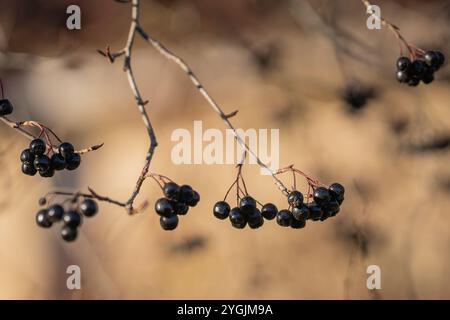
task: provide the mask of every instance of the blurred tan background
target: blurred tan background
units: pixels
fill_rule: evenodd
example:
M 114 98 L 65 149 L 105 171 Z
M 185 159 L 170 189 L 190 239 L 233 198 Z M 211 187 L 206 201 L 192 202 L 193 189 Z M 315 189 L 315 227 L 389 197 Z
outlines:
M 201 203 L 184 218 L 175 232 L 163 232 L 152 206 L 161 193 L 153 182 L 146 183 L 137 202 L 150 201 L 149 210 L 129 218 L 123 209 L 102 202 L 99 215 L 83 224 L 78 241 L 69 245 L 60 240 L 58 226 L 46 231 L 34 225 L 38 198 L 51 190 L 86 190 L 87 186 L 119 200 L 127 199 L 141 170 L 148 140 L 120 62 L 112 65 L 94 51 L 110 44 L 114 50 L 122 47 L 128 33 L 131 6 L 110 1 L 40 0 L 26 1 L 0 0 L 0 73 L 8 97 L 15 106 L 14 120 L 34 119 L 52 127 L 59 135 L 81 147 L 104 142 L 104 148 L 84 157 L 79 171 L 57 175 L 52 181 L 21 175 L 19 155 L 29 142 L 7 127 L 0 125 L 0 298 L 7 299 L 221 299 L 449 299 L 450 241 L 449 190 L 450 67 L 438 71 L 436 83 L 412 89 L 398 84 L 394 78 L 395 62 L 399 55 L 397 41 L 387 30 L 369 31 L 366 27 L 366 13 L 360 1 L 284 0 L 179 1 L 175 0 L 143 1 L 142 22 L 147 31 L 189 62 L 208 90 L 227 111 L 240 110 L 234 121 L 238 128 L 280 128 L 280 164 L 293 164 L 328 184 L 339 180 L 348 190 L 340 215 L 323 223 L 310 223 L 302 230 L 283 229 L 271 221 L 258 230 L 238 230 L 212 216 L 212 205 L 223 197 L 235 174 L 233 166 L 175 166 L 170 161 L 171 133 L 175 128 L 192 128 L 194 120 L 203 120 L 204 127 L 225 128 L 181 71 L 139 40 L 133 62 L 159 141 L 151 170 L 171 177 L 179 183 L 188 183 L 201 193 Z M 407 39 L 425 49 L 441 49 L 450 59 L 450 1 L 378 1 L 383 15 L 399 26 Z M 260 202 L 275 202 L 280 209 L 286 201 L 268 176 L 260 176 L 256 166 L 246 166 L 244 172 L 249 190 Z M 366 287 L 366 267 L 374 263 L 382 267 L 382 289 L 372 294 Z M 65 7 L 77 3 L 82 9 L 82 31 L 67 31 Z M 69 291 L 66 287 L 66 266 L 77 263 L 82 270 L 82 290 Z

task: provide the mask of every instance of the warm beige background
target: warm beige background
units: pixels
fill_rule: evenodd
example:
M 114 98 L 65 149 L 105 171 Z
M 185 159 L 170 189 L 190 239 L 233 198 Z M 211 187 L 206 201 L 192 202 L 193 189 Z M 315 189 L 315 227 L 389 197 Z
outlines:
M 93 188 L 99 192 L 123 200 L 127 198 L 141 169 L 148 141 L 119 62 L 111 66 L 94 51 L 108 44 L 119 49 L 128 31 L 130 7 L 107 0 L 85 1 L 1 1 L 0 19 L 0 74 L 15 108 L 14 120 L 33 119 L 47 124 L 80 147 L 105 142 L 104 149 L 84 157 L 80 171 L 58 175 L 52 181 L 20 175 L 18 155 L 28 142 L 11 130 L 0 125 L 0 173 L 0 298 L 62 299 L 161 298 L 291 299 L 396 298 L 450 299 L 449 194 L 450 175 L 448 150 L 414 155 L 401 151 L 400 145 L 419 143 L 449 132 L 449 68 L 440 71 L 434 84 L 413 89 L 399 85 L 392 79 L 399 47 L 389 31 L 368 31 L 365 27 L 365 12 L 359 1 L 206 1 L 145 1 L 142 14 L 145 28 L 188 61 L 217 100 L 228 111 L 240 109 L 235 125 L 245 128 L 280 128 L 281 164 L 293 164 L 327 183 L 339 181 L 347 186 L 347 199 L 338 218 L 321 223 L 311 223 L 303 230 L 282 229 L 273 222 L 258 230 L 235 230 L 226 222 L 212 218 L 211 206 L 223 196 L 235 173 L 232 166 L 173 166 L 170 160 L 170 133 L 177 128 L 191 128 L 194 120 L 204 120 L 204 127 L 224 128 L 181 71 L 155 53 L 153 49 L 140 43 L 133 60 L 160 143 L 151 169 L 183 183 L 190 183 L 202 194 L 202 202 L 183 219 L 175 232 L 163 232 L 152 209 L 132 218 L 121 209 L 104 203 L 98 216 L 82 225 L 80 238 L 72 245 L 59 240 L 57 226 L 49 230 L 38 229 L 34 221 L 38 198 L 49 190 Z M 450 59 L 448 43 L 450 8 L 448 1 L 380 1 L 382 13 L 401 27 L 406 37 L 420 46 L 442 49 Z M 352 78 L 376 89 L 378 96 L 358 115 L 349 115 L 339 93 Z M 260 176 L 255 166 L 245 168 L 248 188 L 261 202 L 272 201 L 281 207 L 286 202 L 268 177 Z M 83 15 L 83 31 L 70 32 L 64 29 L 66 4 L 80 3 Z M 367 265 L 376 264 L 382 268 L 382 290 L 374 296 L 365 288 Z M 82 291 L 70 292 L 65 288 L 66 268 L 71 263 L 82 267 Z M 272 68 L 259 68 L 255 56 L 271 47 L 279 48 Z M 138 201 L 150 200 L 151 206 L 160 195 L 155 185 L 147 182 Z M 408 125 L 401 134 L 395 134 L 392 128 L 405 121 Z

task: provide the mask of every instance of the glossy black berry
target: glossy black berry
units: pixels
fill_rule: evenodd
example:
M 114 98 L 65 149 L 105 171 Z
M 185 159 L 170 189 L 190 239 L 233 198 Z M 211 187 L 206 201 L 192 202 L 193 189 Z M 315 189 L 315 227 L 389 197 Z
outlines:
M 179 189 L 179 195 L 178 199 L 180 202 L 187 203 L 191 201 L 194 197 L 194 191 L 191 186 L 187 185 L 182 185 Z
M 247 214 L 247 215 L 253 212 L 254 208 L 256 208 L 256 201 L 250 196 L 245 196 L 240 200 L 239 207 L 243 214 Z
M 279 225 L 284 227 L 288 227 L 291 225 L 293 217 L 291 212 L 288 210 L 280 210 L 277 215 L 276 220 Z
M 61 205 L 57 204 L 53 204 L 55 205 L 50 206 L 48 210 L 48 219 L 53 223 L 57 222 L 61 220 L 64 214 L 64 209 Z
M 66 169 L 71 171 L 77 169 L 79 166 L 81 162 L 81 156 L 78 154 L 75 153 L 73 154 L 67 158 L 65 158 L 66 162 Z
M 324 205 L 328 202 L 329 202 L 331 198 L 328 189 L 324 187 L 319 187 L 314 190 L 313 197 L 314 201 L 320 206 Z
M 176 183 L 172 182 L 168 182 L 167 184 L 166 182 L 163 188 L 163 192 L 166 198 L 173 200 L 178 200 L 179 190 L 180 187 Z
M 39 173 L 41 177 L 48 178 L 53 177 L 55 173 L 55 170 L 51 166 L 46 170 L 39 170 Z
M 418 78 L 410 78 L 408 81 L 408 85 L 412 87 L 415 87 L 419 85 L 420 81 L 420 79 Z
M 56 153 L 52 155 L 51 160 L 51 165 L 53 169 L 59 171 L 65 169 L 66 166 L 66 162 L 64 158 L 59 154 Z
M 80 204 L 79 208 L 79 212 L 83 215 L 87 217 L 91 217 L 96 215 L 98 211 L 98 207 L 97 202 L 92 199 L 84 199 L 82 203 Z
M 411 67 L 411 71 L 412 75 L 417 77 L 420 78 L 423 76 L 428 68 L 427 64 L 422 60 L 416 60 L 412 63 Z
M 41 210 L 37 213 L 36 217 L 36 221 L 37 225 L 43 228 L 50 228 L 52 225 L 52 223 L 49 218 L 47 210 Z
M 329 216 L 335 216 L 340 210 L 340 206 L 338 202 L 334 200 L 328 203 L 325 209 L 325 211 L 329 213 Z
M 248 221 L 249 227 L 253 228 L 254 229 L 259 227 L 262 226 L 263 220 L 264 220 L 259 209 L 258 208 L 254 208 L 254 209 L 248 216 Z
M 290 227 L 294 229 L 300 229 L 305 227 L 306 225 L 306 220 L 304 219 L 296 220 L 298 219 L 293 219 L 292 218 Z
M 198 203 L 200 200 L 200 196 L 198 192 L 194 191 L 193 190 L 193 194 L 191 198 L 192 199 L 189 199 L 186 203 L 187 205 L 191 207 L 195 207 Z
M 23 163 L 22 164 L 22 172 L 27 175 L 32 176 L 36 175 L 37 171 L 34 166 L 34 165 L 30 163 L 25 162 Z
M 425 84 L 429 84 L 433 82 L 435 78 L 434 79 L 434 74 L 432 70 L 430 69 L 423 75 L 422 80 L 422 82 Z
M 272 203 L 268 203 L 264 205 L 261 210 L 261 213 L 264 218 L 268 220 L 273 220 L 276 216 L 278 212 L 278 211 L 277 207 L 273 204 Z
M 398 70 L 396 74 L 397 81 L 401 83 L 406 83 L 410 80 L 408 72 L 405 70 Z
M 290 192 L 288 196 L 288 203 L 292 206 L 294 207 L 299 206 L 303 203 L 304 198 L 302 193 L 298 191 L 295 190 L 295 191 Z
M 339 183 L 334 183 L 329 186 L 328 190 L 332 198 L 339 198 L 343 197 L 345 193 L 345 190 L 344 186 Z
M 155 204 L 155 209 L 156 213 L 162 216 L 168 216 L 173 214 L 174 213 L 174 209 L 172 203 L 166 198 L 161 198 L 157 200 Z
M 71 144 L 67 142 L 65 142 L 61 144 L 58 149 L 60 155 L 66 159 L 70 158 L 70 156 L 74 154 L 74 146 Z
M 40 156 L 44 154 L 46 150 L 46 144 L 43 140 L 39 139 L 35 139 L 31 141 L 29 148 L 32 154 L 33 154 L 36 156 Z
M 234 225 L 242 226 L 243 224 L 244 228 L 247 222 L 247 221 L 246 217 L 238 207 L 234 207 L 236 208 L 231 209 L 229 216 L 231 223 Z
M 227 218 L 228 218 L 231 209 L 228 203 L 224 201 L 220 201 L 216 203 L 213 208 L 213 213 L 216 218 L 223 220 Z
M 33 153 L 31 153 L 30 149 L 27 149 L 23 150 L 20 156 L 21 163 L 22 162 L 34 163 L 35 157 Z
M 71 210 L 69 211 L 64 213 L 63 217 L 62 219 L 65 225 L 71 228 L 75 228 L 79 227 L 82 223 L 82 217 L 77 211 Z
M 302 204 L 302 205 L 298 207 L 294 207 L 292 210 L 292 214 L 295 219 L 298 220 L 304 220 L 309 218 L 309 209 L 306 204 Z
M 73 228 L 66 225 L 62 228 L 60 233 L 63 240 L 64 240 L 67 242 L 71 242 L 77 239 L 78 232 L 77 228 Z
M 13 111 L 13 107 L 11 103 L 8 99 L 1 99 L 0 102 L 0 117 L 2 117 L 11 114 Z
M 33 163 L 34 163 L 34 166 L 38 171 L 43 172 L 47 171 L 50 167 L 50 159 L 48 156 L 44 155 L 41 155 L 36 157 Z
M 432 51 L 427 51 L 424 56 L 424 59 L 428 66 L 436 70 L 440 67 L 440 58 L 436 52 Z
M 319 206 L 314 203 L 310 203 L 309 205 L 308 203 L 309 215 L 309 219 L 313 220 L 314 221 L 320 220 L 321 217 L 323 212 L 322 213 L 322 209 Z
M 163 229 L 167 231 L 172 230 L 174 230 L 178 225 L 179 219 L 177 215 L 173 214 L 166 216 L 161 216 L 160 219 L 160 224 Z
M 185 215 L 187 214 L 189 210 L 189 206 L 187 204 L 180 202 L 172 202 L 172 205 L 174 209 L 174 214 L 181 215 Z
M 441 67 L 445 62 L 445 57 L 443 53 L 439 51 L 437 51 L 436 54 L 438 56 L 439 60 L 439 67 Z
M 404 71 L 408 69 L 411 64 L 411 60 L 409 58 L 405 57 L 400 57 L 397 61 L 397 69 L 400 71 Z

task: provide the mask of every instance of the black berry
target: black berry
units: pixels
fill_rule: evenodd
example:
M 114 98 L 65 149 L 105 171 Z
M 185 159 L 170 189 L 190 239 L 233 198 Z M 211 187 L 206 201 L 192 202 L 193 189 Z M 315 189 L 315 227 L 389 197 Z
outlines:
M 247 222 L 246 216 L 242 213 L 241 209 L 237 207 L 231 209 L 229 216 L 231 222 L 233 226 L 241 227 L 242 225 L 244 228 Z
M 295 190 L 295 191 L 290 192 L 288 196 L 288 202 L 291 206 L 295 207 L 300 206 L 303 202 L 304 198 L 302 193 L 298 191 Z
M 59 154 L 56 153 L 52 155 L 51 160 L 51 165 L 54 170 L 61 170 L 65 169 L 66 165 L 66 162 L 64 158 Z
M 277 222 L 280 226 L 287 227 L 289 227 L 291 224 L 293 218 L 292 213 L 288 210 L 284 209 L 284 210 L 279 211 L 276 218 Z
M 172 205 L 174 209 L 174 214 L 181 215 L 185 215 L 187 214 L 189 210 L 189 206 L 187 204 L 180 202 L 172 202 Z
M 172 230 L 174 230 L 178 225 L 179 220 L 177 215 L 173 214 L 166 216 L 161 216 L 160 219 L 160 224 L 163 229 L 167 231 Z
M 313 197 L 314 201 L 320 206 L 324 205 L 328 202 L 329 202 L 331 198 L 328 189 L 327 189 L 323 187 L 319 187 L 314 190 Z
M 0 117 L 2 117 L 11 114 L 13 111 L 13 107 L 11 103 L 8 99 L 1 99 L 0 102 Z
M 23 163 L 22 164 L 22 172 L 27 175 L 32 176 L 36 175 L 37 171 L 34 166 L 34 165 L 30 163 L 25 162 Z
M 200 196 L 198 192 L 194 191 L 193 190 L 193 194 L 192 197 L 185 203 L 191 207 L 195 207 L 198 203 L 200 200 Z
M 58 149 L 60 155 L 66 159 L 70 158 L 74 153 L 75 150 L 74 149 L 73 145 L 67 142 L 65 142 L 61 144 Z
M 223 220 L 227 218 L 228 218 L 231 209 L 228 203 L 224 201 L 220 201 L 216 203 L 213 208 L 213 213 L 216 218 Z
M 328 203 L 325 209 L 325 211 L 329 213 L 330 216 L 335 216 L 340 210 L 340 206 L 338 202 L 333 200 Z
M 30 149 L 27 149 L 23 150 L 20 156 L 21 163 L 22 162 L 34 163 L 35 157 L 33 153 L 31 153 Z
M 306 220 L 304 219 L 296 220 L 298 219 L 292 219 L 291 222 L 291 228 L 296 229 L 300 229 L 305 227 L 306 225 Z
M 73 228 L 66 225 L 62 228 L 60 233 L 63 240 L 68 241 L 66 242 L 71 242 L 75 240 L 76 240 L 78 233 L 77 228 Z
M 309 205 L 308 203 L 309 215 L 309 219 L 313 220 L 314 221 L 320 220 L 321 217 L 323 212 L 322 213 L 322 209 L 314 203 L 310 203 Z
M 329 186 L 328 190 L 332 198 L 337 199 L 337 198 L 341 198 L 344 196 L 345 192 L 345 188 L 339 183 L 334 183 Z
M 245 196 L 240 200 L 239 207 L 243 214 L 251 214 L 256 206 L 256 201 L 250 196 Z
M 309 208 L 305 205 L 304 204 L 298 207 L 294 207 L 292 210 L 292 213 L 293 217 L 297 220 L 304 220 L 309 218 Z
M 398 81 L 398 82 L 402 83 L 406 83 L 408 82 L 410 78 L 408 72 L 405 70 L 400 70 L 396 72 L 396 77 Z
M 158 215 L 164 216 L 168 216 L 172 214 L 173 214 L 174 210 L 173 206 L 169 200 L 165 198 L 159 198 L 155 204 L 155 210 Z
M 194 197 L 194 192 L 191 186 L 187 185 L 182 185 L 179 189 L 179 195 L 178 199 L 180 202 L 187 203 L 191 201 Z
M 397 69 L 400 71 L 404 71 L 408 69 L 411 64 L 411 60 L 409 58 L 405 57 L 400 57 L 397 61 Z
M 425 62 L 429 65 L 428 66 L 436 70 L 440 67 L 440 58 L 436 52 L 432 51 L 429 51 L 425 53 L 424 58 Z
M 83 215 L 87 217 L 91 217 L 96 215 L 98 211 L 98 207 L 97 202 L 91 199 L 86 199 L 80 204 L 79 208 L 79 212 Z
M 50 160 L 48 156 L 44 155 L 40 155 L 36 157 L 34 161 L 34 166 L 38 171 L 43 172 L 47 171 L 50 167 Z
M 261 210 L 261 213 L 264 218 L 268 220 L 273 220 L 276 216 L 278 212 L 278 211 L 277 207 L 273 204 L 272 203 L 268 203 L 264 205 Z
M 179 188 L 180 188 L 177 183 L 171 182 L 169 182 L 165 184 L 163 188 L 163 192 L 164 194 L 168 199 L 175 200 L 178 198 L 179 192 Z
M 75 228 L 79 227 L 82 223 L 82 217 L 77 211 L 71 210 L 64 214 L 62 219 L 65 225 L 71 228 Z
M 259 209 L 258 208 L 254 208 L 253 212 L 248 215 L 248 224 L 250 228 L 254 229 L 258 228 L 262 226 L 264 222 L 264 220 Z
M 36 217 L 36 221 L 37 225 L 43 228 L 50 228 L 52 225 L 52 223 L 49 218 L 47 210 L 41 210 L 37 213 Z
M 44 154 L 46 150 L 46 145 L 44 141 L 40 139 L 35 139 L 31 141 L 29 148 L 32 154 L 33 154 L 36 156 L 40 156 Z
M 65 157 L 66 163 L 66 169 L 71 171 L 77 169 L 79 166 L 81 162 L 81 156 L 78 154 L 75 153 L 70 156 L 66 158 Z
M 61 220 L 64 214 L 64 209 L 61 205 L 57 204 L 50 206 L 48 210 L 48 218 L 52 223 L 57 222 Z
M 39 173 L 41 177 L 48 178 L 53 177 L 55 173 L 55 170 L 51 166 L 46 169 L 48 170 L 39 170 Z

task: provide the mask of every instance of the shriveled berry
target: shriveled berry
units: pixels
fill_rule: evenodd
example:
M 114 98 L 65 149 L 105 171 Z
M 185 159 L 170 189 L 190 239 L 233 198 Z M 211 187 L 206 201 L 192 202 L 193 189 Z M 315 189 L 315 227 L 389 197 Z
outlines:
M 48 210 L 43 209 L 38 212 L 36 216 L 36 221 L 37 225 L 43 228 L 50 228 L 52 225 L 52 223 L 49 218 L 48 214 Z
M 50 206 L 48 210 L 48 218 L 52 223 L 57 222 L 61 220 L 64 214 L 64 209 L 61 205 L 57 204 L 53 204 L 55 205 Z
M 166 198 L 161 198 L 157 200 L 155 204 L 155 210 L 158 215 L 164 216 L 168 216 L 174 213 L 174 209 L 172 203 Z
M 84 199 L 82 203 L 80 204 L 79 211 L 81 214 L 87 217 L 91 217 L 96 215 L 98 211 L 98 207 L 97 202 L 92 199 L 91 199 L 87 198 L 89 199 Z
M 405 57 L 400 57 L 397 61 L 397 69 L 400 71 L 404 71 L 408 69 L 411 64 L 411 60 L 409 58 Z
M 69 211 L 64 213 L 63 217 L 62 219 L 65 225 L 71 228 L 75 228 L 79 227 L 82 223 L 82 217 L 77 211 L 71 210 Z
M 64 240 L 67 242 L 71 242 L 77 239 L 78 232 L 77 228 L 73 228 L 66 225 L 62 228 L 60 233 L 63 240 Z
M 24 162 L 33 163 L 35 159 L 35 155 L 32 153 L 31 153 L 30 149 L 27 149 L 23 150 L 20 156 L 21 163 L 22 162 Z
M 46 150 L 46 144 L 43 140 L 39 139 L 35 139 L 31 141 L 29 148 L 32 154 L 33 154 L 36 156 L 40 156 L 44 154 Z
M 182 185 L 179 189 L 179 194 L 178 201 L 181 202 L 186 203 L 191 202 L 194 196 L 194 191 L 191 186 L 187 185 Z
M 30 163 L 25 162 L 23 163 L 22 164 L 22 172 L 27 175 L 32 176 L 36 175 L 37 171 L 34 166 L 34 165 Z
M 292 214 L 295 219 L 298 220 L 304 220 L 309 218 L 309 208 L 304 204 L 302 204 L 302 205 L 298 207 L 294 207 L 292 210 Z
M 244 228 L 247 221 L 246 217 L 238 207 L 234 207 L 236 208 L 231 209 L 229 216 L 230 220 L 232 224 L 240 225 L 244 225 Z
M 223 220 L 227 218 L 228 218 L 231 209 L 228 203 L 224 201 L 220 201 L 216 203 L 213 208 L 213 213 L 216 218 Z
M 58 171 L 62 170 L 66 168 L 66 162 L 64 158 L 59 154 L 56 154 L 56 153 L 52 155 L 51 160 L 51 165 L 53 169 Z
M 178 225 L 179 219 L 177 215 L 173 214 L 166 216 L 161 216 L 160 219 L 160 224 L 163 230 L 170 231 L 170 230 L 174 230 Z
M 268 220 L 273 220 L 276 216 L 278 212 L 278 211 L 277 207 L 273 204 L 272 203 L 268 203 L 264 205 L 261 210 L 261 213 L 264 218 Z
M 200 197 L 199 193 L 194 190 L 193 193 L 192 197 L 186 202 L 187 205 L 191 207 L 195 207 L 198 203 L 200 201 Z
M 71 144 L 67 142 L 65 142 L 61 144 L 58 149 L 60 155 L 66 159 L 70 158 L 74 153 L 74 146 Z
M 47 171 L 50 167 L 50 159 L 48 156 L 44 155 L 39 155 L 41 156 L 37 156 L 34 161 L 34 166 L 38 171 L 43 172 Z
M 284 210 L 279 211 L 276 218 L 277 222 L 280 226 L 287 227 L 289 227 L 291 224 L 293 218 L 292 213 L 288 210 L 284 209 Z
M 0 117 L 6 116 L 12 113 L 13 111 L 13 107 L 11 103 L 8 99 L 1 99 L 0 102 Z
M 314 201 L 320 206 L 324 205 L 328 202 L 329 202 L 331 198 L 328 189 L 324 187 L 319 187 L 314 190 L 313 197 Z
M 302 193 L 296 190 L 293 191 L 288 194 L 288 202 L 291 206 L 295 207 L 300 206 L 303 202 L 304 198 Z
M 240 200 L 239 207 L 243 214 L 247 214 L 247 215 L 253 212 L 254 208 L 256 208 L 256 201 L 250 196 L 245 196 Z
M 175 200 L 178 198 L 179 192 L 179 188 L 180 188 L 177 183 L 172 182 L 168 182 L 167 184 L 166 182 L 163 188 L 163 192 L 164 194 L 168 199 Z
M 305 227 L 306 225 L 306 219 L 302 219 L 298 220 L 296 219 L 292 219 L 291 222 L 291 228 L 296 229 L 300 229 Z

